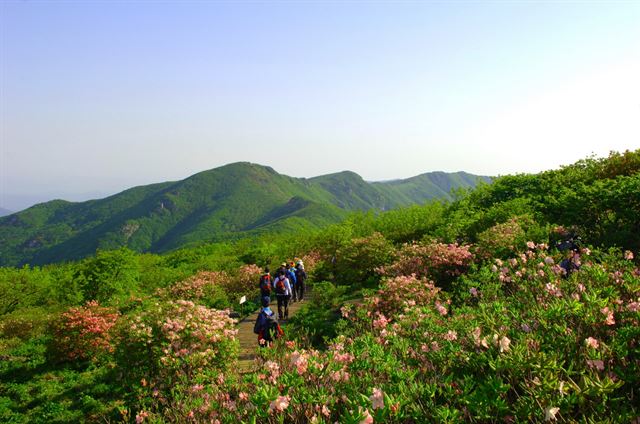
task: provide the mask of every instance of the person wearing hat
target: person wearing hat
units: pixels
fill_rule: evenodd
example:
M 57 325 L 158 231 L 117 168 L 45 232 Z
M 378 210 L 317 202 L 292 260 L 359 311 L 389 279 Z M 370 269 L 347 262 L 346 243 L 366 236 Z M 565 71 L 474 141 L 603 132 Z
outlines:
M 293 262 L 286 264 L 285 274 L 290 283 L 291 289 L 291 296 L 290 300 L 292 304 L 297 301 L 297 280 L 294 267 Z

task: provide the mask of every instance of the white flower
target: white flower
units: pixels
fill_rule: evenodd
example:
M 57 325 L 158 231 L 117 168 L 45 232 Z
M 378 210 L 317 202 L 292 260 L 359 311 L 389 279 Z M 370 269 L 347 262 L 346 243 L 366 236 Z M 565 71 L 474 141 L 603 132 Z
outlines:
M 545 410 L 545 421 L 557 420 L 556 415 L 559 412 L 560 408 L 556 407 L 547 407 Z

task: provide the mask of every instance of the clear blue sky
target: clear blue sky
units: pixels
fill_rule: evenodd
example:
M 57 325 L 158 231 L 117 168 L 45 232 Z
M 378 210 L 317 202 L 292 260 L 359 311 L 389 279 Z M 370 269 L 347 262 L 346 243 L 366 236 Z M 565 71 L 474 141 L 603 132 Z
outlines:
M 349 169 L 369 180 L 403 178 L 430 171 L 465 171 L 486 175 L 542 171 L 592 155 L 605 156 L 610 150 L 640 149 L 640 2 L 300 2 L 6 1 L 0 2 L 0 207 L 16 210 L 34 202 L 57 198 L 77 200 L 118 192 L 131 186 L 178 179 L 231 162 L 249 161 L 274 167 L 279 173 L 307 177 Z

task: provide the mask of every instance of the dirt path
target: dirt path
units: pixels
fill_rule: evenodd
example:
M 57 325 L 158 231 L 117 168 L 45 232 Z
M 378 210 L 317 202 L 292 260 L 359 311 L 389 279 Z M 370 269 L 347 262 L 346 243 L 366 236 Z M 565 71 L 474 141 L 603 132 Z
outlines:
M 240 344 L 240 348 L 238 365 L 240 372 L 246 372 L 252 369 L 255 357 L 256 350 L 258 346 L 257 336 L 253 332 L 254 325 L 258 315 L 259 310 L 258 310 L 249 315 L 238 324 L 238 337 Z M 296 302 L 289 305 L 289 317 L 292 317 L 301 307 L 306 301 L 304 302 Z M 273 311 L 277 313 L 277 301 L 272 301 L 270 306 Z M 280 321 L 280 325 L 286 333 L 287 321 Z

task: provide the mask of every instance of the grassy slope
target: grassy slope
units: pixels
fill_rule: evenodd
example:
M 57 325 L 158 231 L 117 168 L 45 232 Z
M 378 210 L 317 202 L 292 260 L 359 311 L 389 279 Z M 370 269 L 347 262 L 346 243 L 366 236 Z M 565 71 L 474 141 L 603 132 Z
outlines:
M 444 172 L 428 179 L 423 175 L 407 180 L 388 183 L 368 183 L 355 173 L 347 171 L 309 179 L 298 179 L 279 174 L 269 167 L 242 162 L 228 165 L 196 174 L 184 180 L 137 187 L 103 199 L 77 203 L 58 200 L 41 204 L 10 216 L 0 218 L 0 266 L 24 263 L 41 264 L 84 257 L 93 254 L 97 248 L 107 249 L 127 246 L 138 251 L 162 252 L 202 242 L 235 238 L 240 234 L 260 234 L 271 231 L 293 231 L 297 228 L 317 228 L 341 220 L 347 211 L 377 209 L 384 210 L 403 205 L 421 203 L 430 198 L 446 196 L 450 188 L 469 185 L 468 174 L 454 174 L 451 181 Z

